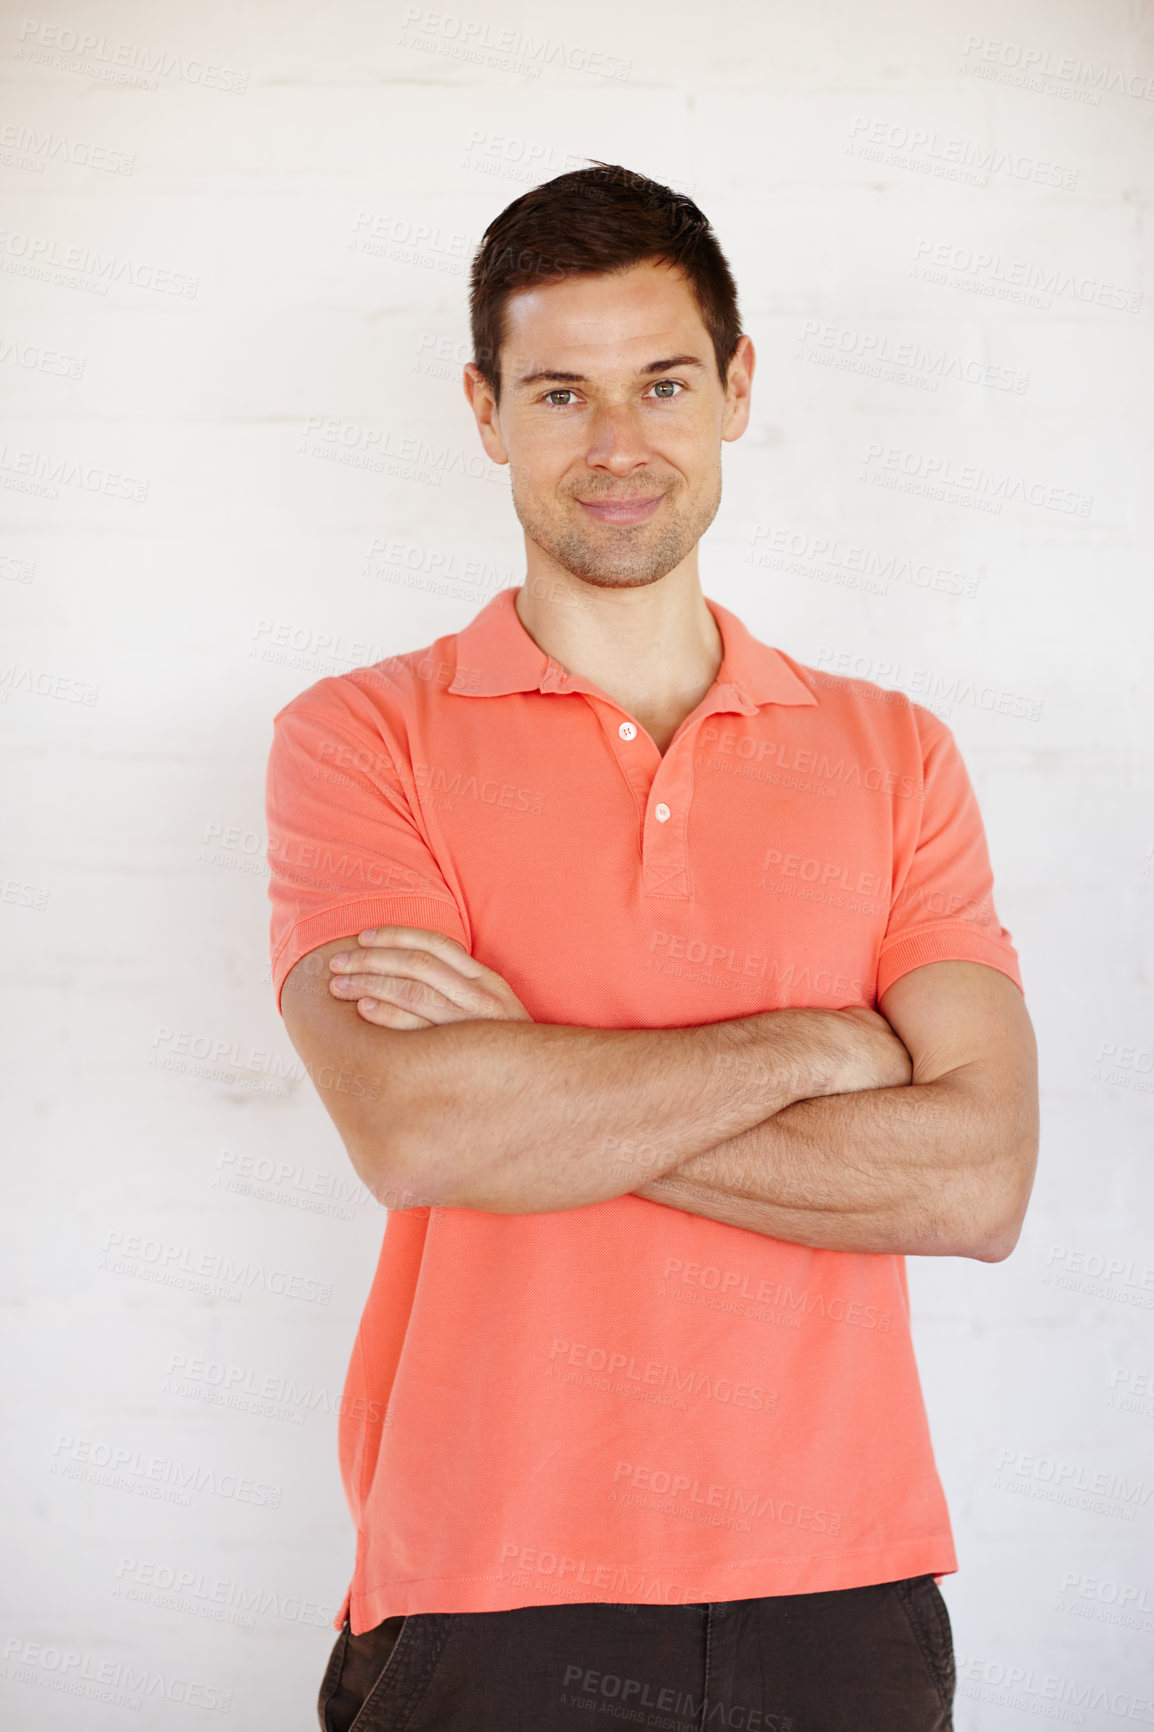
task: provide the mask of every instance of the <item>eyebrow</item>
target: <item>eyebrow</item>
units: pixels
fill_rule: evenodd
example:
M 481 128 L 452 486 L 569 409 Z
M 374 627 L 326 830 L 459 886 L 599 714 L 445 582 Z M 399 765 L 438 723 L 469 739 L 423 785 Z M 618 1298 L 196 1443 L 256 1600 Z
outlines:
M 515 390 L 547 381 L 556 381 L 565 385 L 588 383 L 587 376 L 571 372 L 544 370 L 521 376 L 516 382 Z M 697 356 L 686 354 L 657 360 L 637 370 L 636 377 L 642 378 L 664 372 L 675 367 L 680 368 L 691 366 L 703 369 L 705 364 Z

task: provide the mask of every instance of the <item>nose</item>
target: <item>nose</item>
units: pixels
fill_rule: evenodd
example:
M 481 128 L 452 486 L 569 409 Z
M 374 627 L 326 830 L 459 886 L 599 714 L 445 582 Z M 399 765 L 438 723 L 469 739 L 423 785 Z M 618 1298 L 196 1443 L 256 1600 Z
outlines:
M 629 404 L 602 404 L 596 412 L 590 428 L 586 459 L 590 467 L 606 470 L 621 478 L 649 460 L 650 452 L 641 413 Z

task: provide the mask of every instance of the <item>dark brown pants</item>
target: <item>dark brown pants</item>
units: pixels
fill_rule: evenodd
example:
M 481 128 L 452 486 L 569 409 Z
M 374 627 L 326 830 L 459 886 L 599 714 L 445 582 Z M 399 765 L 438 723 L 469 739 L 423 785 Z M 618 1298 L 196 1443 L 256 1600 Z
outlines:
M 549 1732 L 612 1724 L 675 1732 L 951 1732 L 955 1676 L 949 1613 L 931 1574 L 881 1584 L 818 1593 L 672 1606 L 585 1603 L 478 1613 L 425 1613 L 394 1617 L 356 1637 L 346 1624 L 336 1640 L 321 1687 L 317 1709 L 323 1732 Z

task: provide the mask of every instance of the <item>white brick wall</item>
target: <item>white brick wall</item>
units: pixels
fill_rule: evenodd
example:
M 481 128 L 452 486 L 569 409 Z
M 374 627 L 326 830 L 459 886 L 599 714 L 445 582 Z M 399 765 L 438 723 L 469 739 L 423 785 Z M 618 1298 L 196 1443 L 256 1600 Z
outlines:
M 336 1462 L 335 1405 L 383 1229 L 275 1016 L 267 965 L 262 782 L 273 711 L 315 678 L 455 630 L 523 567 L 506 481 L 482 456 L 460 388 L 467 261 L 487 221 L 525 187 L 595 157 L 631 165 L 688 189 L 712 218 L 735 269 L 760 360 L 750 434 L 726 452 L 726 502 L 702 552 L 705 590 L 803 661 L 853 668 L 893 686 L 1004 690 L 1008 714 L 944 700 L 983 801 L 1003 917 L 1019 947 L 1042 1055 L 1045 1136 L 1038 1182 L 1021 1244 L 1006 1264 L 910 1260 L 921 1369 L 962 1567 L 945 1585 L 960 1660 L 959 1732 L 1024 1727 L 1031 1712 L 1093 1727 L 1154 1720 L 1154 1350 L 1149 1158 L 1154 1023 L 1140 932 L 1154 883 L 1150 782 L 1149 231 L 1154 76 L 1149 5 L 712 5 L 467 8 L 87 4 L 61 2 L 0 24 L 6 118 L 0 142 L 5 634 L 0 679 L 10 811 L 0 912 L 7 947 L 8 1317 L 20 1322 L 7 1384 L 2 1722 L 23 1732 L 125 1726 L 124 1668 L 147 1677 L 132 1726 L 179 1729 L 226 1709 L 248 1728 L 307 1729 L 353 1548 Z M 390 453 L 424 439 L 449 457 L 418 480 L 319 459 L 326 420 Z M 932 495 L 924 486 L 972 464 L 1044 487 L 1078 509 Z M 153 1276 L 247 1256 L 285 1291 L 195 1292 Z M 407 585 L 363 575 L 373 538 L 402 538 L 427 568 Z M 426 572 L 442 555 L 492 568 L 481 593 L 436 594 Z M 899 566 L 882 593 L 845 585 L 852 547 Z M 183 1504 L 156 1497 L 174 1463 L 222 1478 Z M 893 376 L 886 360 L 904 343 L 946 358 Z M 126 478 L 105 495 L 66 478 L 71 466 Z M 161 59 L 154 88 L 127 86 L 125 69 Z M 947 572 L 957 595 L 912 580 L 919 567 Z M 357 247 L 379 218 L 395 244 Z M 182 1045 L 219 1057 L 173 1069 Z M 212 1402 L 224 1377 L 250 1405 Z M 271 1170 L 262 1196 L 237 1186 Z

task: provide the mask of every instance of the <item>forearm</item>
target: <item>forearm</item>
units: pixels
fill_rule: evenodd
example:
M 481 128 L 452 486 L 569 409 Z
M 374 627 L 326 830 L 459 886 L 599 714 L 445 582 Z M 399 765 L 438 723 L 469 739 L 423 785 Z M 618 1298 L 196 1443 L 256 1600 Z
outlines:
M 356 1087 L 317 1085 L 366 1186 L 393 1207 L 423 1203 L 507 1213 L 550 1212 L 612 1200 L 752 1128 L 797 1100 L 907 1081 L 910 1056 L 886 1019 L 863 1006 L 831 1011 L 803 1006 L 685 1027 L 609 1029 L 534 1022 L 507 982 L 446 935 L 415 928 L 379 928 L 354 940 L 333 940 L 298 961 L 283 984 L 282 1005 L 289 1034 L 314 1076 L 353 1077 Z
M 972 1080 L 963 1068 L 930 1082 L 801 1101 L 638 1188 L 638 1196 L 792 1243 L 843 1251 L 968 1255 L 995 1261 L 1013 1247 L 1036 1154 L 1036 1128 L 1028 1111 L 1007 1114 L 1005 1104 Z
M 856 1031 L 836 1013 L 806 1010 L 767 1013 L 715 1024 L 677 1028 L 612 1030 L 526 1022 L 465 1021 L 405 1034 L 399 1056 L 406 1070 L 407 1144 L 418 1191 L 441 1205 L 513 1213 L 575 1208 L 616 1197 L 741 1134 L 794 1101 L 843 1086 Z

